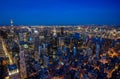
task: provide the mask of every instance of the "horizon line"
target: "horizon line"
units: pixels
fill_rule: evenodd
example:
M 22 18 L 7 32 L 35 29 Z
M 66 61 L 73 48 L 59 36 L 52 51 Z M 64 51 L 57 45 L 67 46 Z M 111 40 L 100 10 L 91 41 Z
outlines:
M 16 26 L 120 26 L 120 25 L 116 24 L 45 24 L 35 25 L 31 25 L 27 24 L 29 25 L 24 24 L 22 25 L 13 25 L 13 27 Z M 8 26 L 8 27 L 12 25 L 0 25 L 0 27 L 3 26 Z

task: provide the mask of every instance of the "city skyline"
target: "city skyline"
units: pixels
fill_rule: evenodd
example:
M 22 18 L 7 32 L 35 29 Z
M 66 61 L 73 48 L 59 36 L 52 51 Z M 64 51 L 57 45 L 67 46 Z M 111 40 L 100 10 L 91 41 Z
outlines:
M 22 0 L 18 1 L 14 0 L 1 0 L 0 3 L 0 11 L 1 9 L 0 16 L 0 25 L 10 25 L 10 20 L 13 19 L 14 23 L 14 25 L 72 25 L 91 24 L 103 25 L 103 24 L 108 25 L 117 24 L 115 25 L 120 25 L 120 9 L 119 11 L 120 4 L 119 6 L 120 1 L 118 0 L 96 0 L 90 0 L 92 1 L 86 0 L 49 0 L 28 0 Z

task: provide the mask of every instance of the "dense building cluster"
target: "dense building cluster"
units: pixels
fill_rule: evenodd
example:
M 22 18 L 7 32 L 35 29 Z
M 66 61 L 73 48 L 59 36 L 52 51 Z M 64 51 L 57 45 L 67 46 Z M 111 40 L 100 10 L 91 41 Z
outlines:
M 16 27 L 10 26 L 12 27 L 1 27 L 0 30 L 0 34 L 1 42 L 5 45 L 0 45 L 6 48 L 8 56 L 3 57 L 1 57 L 6 59 L 0 59 L 1 62 L 2 60 L 6 61 L 6 69 L 8 66 L 8 73 L 6 76 L 10 77 L 12 79 L 120 79 L 120 29 L 119 27 L 115 27 L 99 26 L 101 27 L 93 26 L 73 26 L 66 26 L 68 27 L 60 26 L 53 26 L 49 27 L 49 26 L 30 27 L 26 26 L 22 27 Z M 4 51 L 5 53 L 5 49 L 0 49 Z M 0 64 L 0 69 L 2 66 L 0 62 Z

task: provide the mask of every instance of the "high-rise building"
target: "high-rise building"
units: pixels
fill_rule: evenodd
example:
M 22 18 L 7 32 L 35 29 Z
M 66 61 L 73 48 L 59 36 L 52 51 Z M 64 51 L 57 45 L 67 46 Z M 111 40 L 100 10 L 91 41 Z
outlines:
M 64 27 L 61 27 L 61 36 L 65 35 L 64 34 Z
M 8 65 L 9 77 L 9 79 L 19 79 L 19 71 L 17 65 L 13 64 L 12 65 Z
M 40 41 L 39 37 L 35 37 L 34 40 L 34 48 L 37 52 L 39 49 L 39 45 Z
M 25 59 L 24 54 L 24 48 L 23 50 L 20 46 L 20 78 L 23 79 L 27 78 L 26 69 Z
M 53 32 L 53 36 L 57 36 L 56 26 L 55 28 L 54 26 Z
M 19 37 L 20 41 L 24 41 L 24 38 L 23 33 L 19 33 Z
M 61 46 L 65 45 L 64 44 L 64 37 L 59 37 L 58 45 Z
M 96 57 L 99 58 L 100 50 L 100 45 L 98 44 L 96 44 Z
M 73 49 L 73 55 L 75 56 L 77 54 L 77 50 L 75 46 Z
M 11 26 L 13 26 L 13 22 L 14 23 L 12 19 L 10 21 Z

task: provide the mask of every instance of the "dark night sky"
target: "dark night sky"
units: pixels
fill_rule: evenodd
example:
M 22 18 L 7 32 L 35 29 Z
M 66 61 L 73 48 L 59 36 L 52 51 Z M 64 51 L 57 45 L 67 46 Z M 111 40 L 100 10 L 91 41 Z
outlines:
M 79 24 L 115 24 L 120 25 L 120 0 L 0 0 L 0 25 L 9 25 L 10 23 L 10 19 L 13 19 L 16 26 L 17 25 L 54 25 L 52 24 L 58 25 L 62 25 Z

